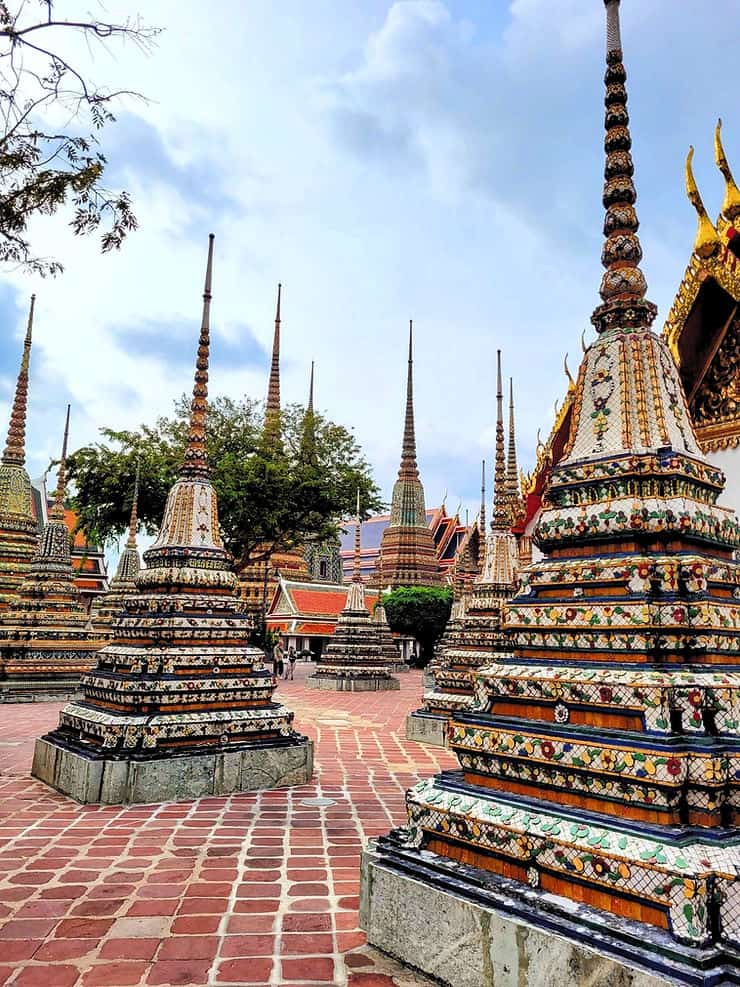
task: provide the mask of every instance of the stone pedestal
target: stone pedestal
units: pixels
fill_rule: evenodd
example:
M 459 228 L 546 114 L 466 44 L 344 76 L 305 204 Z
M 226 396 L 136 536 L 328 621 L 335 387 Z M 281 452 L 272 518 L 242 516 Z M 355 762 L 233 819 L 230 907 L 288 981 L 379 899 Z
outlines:
M 360 925 L 367 933 L 369 944 L 450 987 L 661 987 L 680 984 L 708 987 L 740 983 L 732 965 L 725 966 L 701 951 L 682 946 L 665 933 L 504 879 L 481 878 L 481 872 L 449 861 L 425 850 L 388 851 L 387 840 L 370 844 L 361 861 Z
M 325 675 L 318 671 L 307 678 L 306 682 L 309 687 L 326 690 L 353 692 L 400 690 L 400 681 L 391 675 L 367 676 L 355 676 Z
M 313 743 L 304 738 L 298 743 L 256 745 L 231 751 L 218 750 L 137 760 L 132 757 L 115 759 L 100 754 L 64 746 L 55 738 L 43 737 L 36 741 L 32 770 L 33 776 L 81 803 L 125 804 L 188 800 L 208 796 L 305 784 L 311 779 L 313 765 Z
M 447 729 L 448 721 L 446 717 L 429 713 L 423 709 L 419 709 L 408 714 L 406 720 L 406 739 L 431 746 L 448 748 L 448 734 Z

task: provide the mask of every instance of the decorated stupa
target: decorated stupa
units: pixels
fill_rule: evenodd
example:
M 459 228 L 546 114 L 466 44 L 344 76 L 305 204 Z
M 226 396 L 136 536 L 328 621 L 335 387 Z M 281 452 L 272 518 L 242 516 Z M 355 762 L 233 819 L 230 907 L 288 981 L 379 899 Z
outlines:
M 425 692 L 423 706 L 409 714 L 406 725 L 406 738 L 438 746 L 448 746 L 448 723 L 452 714 L 470 708 L 473 699 L 475 670 L 491 662 L 494 656 L 509 649 L 508 638 L 502 627 L 504 605 L 516 589 L 518 558 L 516 539 L 511 529 L 516 487 L 516 460 L 513 416 L 510 420 L 509 460 L 505 462 L 501 352 L 497 352 L 497 410 L 493 512 L 490 529 L 487 534 L 481 571 L 461 592 L 438 648 L 438 655 L 433 668 L 434 686 Z M 482 525 L 485 531 L 485 505 L 481 504 Z M 506 468 L 513 461 L 514 491 L 511 487 L 512 471 Z
M 127 596 L 136 590 L 135 578 L 141 569 L 141 562 L 137 542 L 138 514 L 138 500 L 140 476 L 139 466 L 137 465 L 129 523 L 128 537 L 119 558 L 115 574 L 106 593 L 96 599 L 91 608 L 91 619 L 94 629 L 102 635 L 109 636 L 114 618 L 121 614 L 124 609 Z
M 400 586 L 436 586 L 442 583 L 434 540 L 427 521 L 424 490 L 420 477 L 417 459 L 414 414 L 413 385 L 413 324 L 410 320 L 409 333 L 406 401 L 401 460 L 397 479 L 392 492 L 390 521 L 383 533 L 377 567 L 377 585 L 381 588 L 396 588 Z
M 562 983 L 719 985 L 740 983 L 740 566 L 736 560 L 740 531 L 735 512 L 717 503 L 725 477 L 704 458 L 697 445 L 679 375 L 666 343 L 650 329 L 656 315 L 642 271 L 617 0 L 606 0 L 607 21 L 605 217 L 601 300 L 591 319 L 598 336 L 585 352 L 578 377 L 566 454 L 553 470 L 547 498 L 533 539 L 546 556 L 522 572 L 522 586 L 504 613 L 513 651 L 477 672 L 475 706 L 452 717 L 450 743 L 462 768 L 419 783 L 407 794 L 408 826 L 371 847 L 364 860 L 362 921 L 371 943 L 448 982 L 473 985 Z
M 83 680 L 84 698 L 63 708 L 57 728 L 36 742 L 32 774 L 81 802 L 156 802 L 306 783 L 312 774 L 312 743 L 292 729 L 293 713 L 273 700 L 274 683 L 260 649 L 250 646 L 251 620 L 241 611 L 231 556 L 225 551 L 219 527 L 216 493 L 210 481 L 206 450 L 206 431 L 213 241 L 210 237 L 201 326 L 186 451 L 180 474 L 168 496 L 161 528 L 153 545 L 143 554 L 146 565 L 135 577 L 135 593 L 126 595 L 124 612 L 112 622 L 112 642 L 99 652 L 97 667 Z
M 35 300 L 32 295 L 22 354 L 11 413 L 6 443 L 0 463 L 0 614 L 15 602 L 21 583 L 27 574 L 37 550 L 38 542 L 38 525 L 34 516 L 30 478 L 25 467 L 25 440 L 30 360 Z
M 34 701 L 71 698 L 78 692 L 82 675 L 94 666 L 102 638 L 91 627 L 88 614 L 77 586 L 71 556 L 70 533 L 65 523 L 66 463 L 70 409 L 68 405 L 55 494 L 33 561 L 11 606 L 0 615 L 0 698 L 5 701 Z
M 400 660 L 398 650 L 389 632 L 385 633 L 382 623 L 374 621 L 367 607 L 360 565 L 360 498 L 358 489 L 355 534 L 353 578 L 348 588 L 345 605 L 338 618 L 330 643 L 321 656 L 314 672 L 308 679 L 308 684 L 316 688 L 343 691 L 376 691 L 400 688 L 400 682 L 390 673 Z

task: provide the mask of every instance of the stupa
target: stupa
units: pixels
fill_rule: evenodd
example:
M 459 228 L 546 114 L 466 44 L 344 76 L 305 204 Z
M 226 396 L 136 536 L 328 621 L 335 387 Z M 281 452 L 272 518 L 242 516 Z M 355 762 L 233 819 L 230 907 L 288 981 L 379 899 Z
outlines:
M 89 617 L 76 584 L 71 558 L 70 533 L 65 523 L 66 463 L 70 409 L 68 405 L 55 494 L 35 557 L 19 589 L 18 596 L 10 608 L 0 614 L 0 701 L 36 701 L 70 698 L 78 693 L 81 676 L 94 666 L 96 653 L 103 641 L 90 627 Z
M 352 581 L 348 588 L 345 606 L 339 616 L 330 643 L 321 656 L 314 673 L 307 680 L 308 684 L 316 688 L 340 691 L 374 691 L 400 689 L 400 682 L 391 673 L 391 667 L 399 663 L 399 653 L 389 631 L 385 634 L 381 625 L 373 620 L 367 608 L 360 566 L 360 498 L 357 493 L 357 519 L 355 527 L 354 570 Z
M 378 645 L 382 653 L 393 658 L 389 665 L 389 670 L 393 673 L 402 673 L 410 671 L 410 665 L 402 660 L 391 631 L 387 616 L 387 612 L 383 600 L 384 593 L 381 588 L 378 593 L 378 598 L 371 617 L 375 626 L 378 640 Z
M 471 707 L 473 699 L 475 671 L 509 648 L 508 638 L 502 626 L 504 604 L 515 592 L 518 564 L 516 539 L 511 529 L 514 503 L 504 450 L 503 399 L 500 350 L 497 354 L 497 411 L 493 513 L 490 529 L 487 535 L 482 570 L 461 595 L 438 648 L 438 657 L 433 669 L 434 686 L 425 692 L 423 706 L 408 715 L 406 723 L 406 739 L 441 746 L 448 746 L 448 727 L 451 715 Z M 515 477 L 515 443 L 512 417 L 510 421 L 509 463 L 513 460 Z
M 364 859 L 361 921 L 371 943 L 454 985 L 595 983 L 599 984 L 740 984 L 740 654 L 740 567 L 735 560 L 740 531 L 734 512 L 716 504 L 725 479 L 699 452 L 677 368 L 664 341 L 649 329 L 656 315 L 642 272 L 617 0 L 606 0 L 607 21 L 605 219 L 601 299 L 591 318 L 598 334 L 581 361 L 567 451 L 555 468 L 534 541 L 547 556 L 523 572 L 521 590 L 506 608 L 505 623 L 514 650 L 477 673 L 475 707 L 452 718 L 450 743 L 463 769 L 420 782 L 407 794 L 408 826 L 371 846 Z
M 14 603 L 21 584 L 29 569 L 37 550 L 38 540 L 38 527 L 33 512 L 31 482 L 25 467 L 25 437 L 30 359 L 35 299 L 32 295 L 21 361 L 15 391 L 6 443 L 0 464 L 0 614 Z
M 124 609 L 127 596 L 135 590 L 135 578 L 141 569 L 141 561 L 136 538 L 138 523 L 138 498 L 140 477 L 139 468 L 137 464 L 127 540 L 119 558 L 115 574 L 106 593 L 96 599 L 91 608 L 91 621 L 95 630 L 103 636 L 109 636 L 114 618 L 121 614 Z
M 409 335 L 406 404 L 401 459 L 398 476 L 392 494 L 390 522 L 383 533 L 377 568 L 377 585 L 382 588 L 419 585 L 436 586 L 442 584 L 434 541 L 427 522 L 424 491 L 419 475 L 416 448 L 413 394 L 413 322 L 409 322 Z
M 260 650 L 249 645 L 251 621 L 240 609 L 232 560 L 224 548 L 219 528 L 216 493 L 210 481 L 206 452 L 206 429 L 213 239 L 211 235 L 187 446 L 180 474 L 169 494 L 159 535 L 144 555 L 146 566 L 135 576 L 135 592 L 125 597 L 125 611 L 112 622 L 113 640 L 99 652 L 97 668 L 83 680 L 84 697 L 62 709 L 58 728 L 36 741 L 32 775 L 82 802 L 157 802 L 304 783 L 312 776 L 312 743 L 292 730 L 293 713 L 272 700 L 274 683 Z

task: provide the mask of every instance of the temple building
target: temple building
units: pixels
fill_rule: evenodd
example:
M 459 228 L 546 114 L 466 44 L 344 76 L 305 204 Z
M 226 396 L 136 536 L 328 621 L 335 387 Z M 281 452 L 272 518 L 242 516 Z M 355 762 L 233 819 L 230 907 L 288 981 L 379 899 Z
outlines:
M 521 587 L 504 612 L 513 654 L 499 656 L 476 674 L 474 707 L 453 716 L 449 743 L 462 768 L 421 782 L 407 793 L 408 826 L 371 846 L 364 856 L 361 922 L 372 944 L 445 981 L 478 985 L 568 983 L 579 970 L 584 982 L 717 985 L 740 982 L 740 563 L 740 526 L 733 510 L 718 503 L 725 475 L 705 459 L 693 429 L 681 377 L 665 339 L 650 330 L 656 315 L 642 271 L 618 0 L 605 0 L 607 24 L 603 275 L 598 306 L 591 317 L 598 336 L 585 352 L 575 385 L 566 447 L 551 476 L 533 539 L 544 557 L 521 572 Z
M 139 475 L 139 469 L 137 465 L 130 516 L 128 537 L 123 550 L 120 554 L 115 575 L 111 581 L 107 592 L 97 597 L 91 607 L 91 619 L 94 629 L 103 636 L 109 636 L 114 619 L 121 614 L 125 607 L 127 597 L 135 591 L 135 578 L 141 570 L 141 561 L 137 543 Z
M 438 565 L 436 548 L 427 522 L 424 493 L 417 464 L 413 397 L 413 325 L 410 321 L 405 417 L 400 468 L 392 494 L 390 522 L 383 532 L 375 583 L 383 588 L 405 586 L 439 586 L 442 582 Z
M 435 548 L 438 572 L 442 582 L 451 582 L 459 551 L 469 536 L 473 535 L 475 527 L 462 523 L 458 513 L 448 514 L 444 502 L 439 507 L 426 509 L 425 515 Z M 391 513 L 380 513 L 361 522 L 361 569 L 363 581 L 372 585 L 377 584 L 378 562 L 383 536 L 391 521 Z M 354 552 L 355 518 L 342 521 L 340 539 L 342 564 L 345 579 L 350 580 L 354 570 Z
M 0 464 L 0 613 L 8 609 L 15 601 L 21 584 L 27 574 L 37 550 L 39 532 L 34 514 L 31 482 L 25 467 L 25 442 L 29 373 L 35 300 L 32 295 L 19 372 L 15 390 L 6 444 Z
M 70 412 L 68 406 L 55 495 L 35 556 L 14 600 L 0 616 L 0 701 L 39 701 L 70 698 L 78 693 L 81 676 L 94 666 L 96 653 L 102 642 L 90 626 L 88 613 L 75 582 L 71 558 L 69 532 L 65 522 L 66 462 Z
M 368 610 L 360 568 L 359 522 L 360 518 L 360 501 L 358 490 L 355 560 L 353 579 L 346 592 L 345 604 L 338 618 L 331 641 L 319 660 L 315 672 L 308 678 L 308 684 L 316 688 L 344 691 L 375 691 L 401 688 L 399 680 L 391 675 L 391 669 L 400 662 L 399 652 L 382 617 L 375 621 Z
M 456 595 L 450 620 L 438 645 L 432 670 L 435 685 L 424 693 L 423 707 L 407 715 L 406 739 L 447 747 L 449 722 L 451 715 L 471 707 L 474 693 L 474 671 L 492 661 L 495 655 L 508 650 L 508 639 L 503 629 L 503 605 L 515 592 L 519 557 L 517 541 L 511 528 L 520 511 L 512 397 L 510 404 L 508 457 L 504 452 L 503 398 L 501 370 L 501 352 L 497 353 L 497 412 L 493 512 L 479 571 L 466 579 L 471 564 L 454 587 Z M 483 482 L 480 520 L 485 531 L 485 486 Z
M 158 802 L 305 783 L 312 775 L 312 744 L 292 728 L 293 713 L 273 700 L 274 682 L 259 649 L 250 646 L 251 623 L 236 595 L 237 581 L 231 556 L 225 550 L 220 532 L 216 493 L 210 481 L 206 450 L 206 432 L 213 242 L 211 234 L 187 445 L 179 477 L 169 492 L 159 535 L 144 555 L 146 565 L 135 577 L 135 592 L 125 596 L 125 611 L 112 621 L 112 641 L 99 652 L 97 667 L 83 680 L 84 698 L 63 708 L 57 728 L 36 742 L 32 775 L 83 803 Z
M 686 161 L 687 194 L 698 215 L 698 230 L 689 262 L 662 331 L 678 366 L 699 444 L 725 472 L 727 477 L 726 495 L 731 504 L 740 508 L 740 344 L 740 193 L 735 182 L 722 145 L 720 120 L 715 131 L 715 162 L 723 177 L 725 189 L 723 201 L 715 223 L 708 215 L 692 173 L 693 147 Z

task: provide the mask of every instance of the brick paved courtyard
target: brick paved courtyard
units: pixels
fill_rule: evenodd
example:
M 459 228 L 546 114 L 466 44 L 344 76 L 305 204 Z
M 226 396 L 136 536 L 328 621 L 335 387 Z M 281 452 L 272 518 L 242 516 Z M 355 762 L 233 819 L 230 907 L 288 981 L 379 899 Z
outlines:
M 131 808 L 80 806 L 28 777 L 34 738 L 56 725 L 59 704 L 0 706 L 0 984 L 34 987 L 157 985 L 347 985 L 351 987 L 405 987 L 429 983 L 366 946 L 358 924 L 359 855 L 362 842 L 404 820 L 404 790 L 418 779 L 454 763 L 448 754 L 403 740 L 405 712 L 418 706 L 423 684 L 419 671 L 401 675 L 401 692 L 352 695 L 306 689 L 307 667 L 298 667 L 296 682 L 281 683 L 278 694 L 296 713 L 296 726 L 316 742 L 316 766 L 313 784 L 299 788 Z M 320 795 L 336 802 L 326 809 L 303 805 L 301 801 Z

